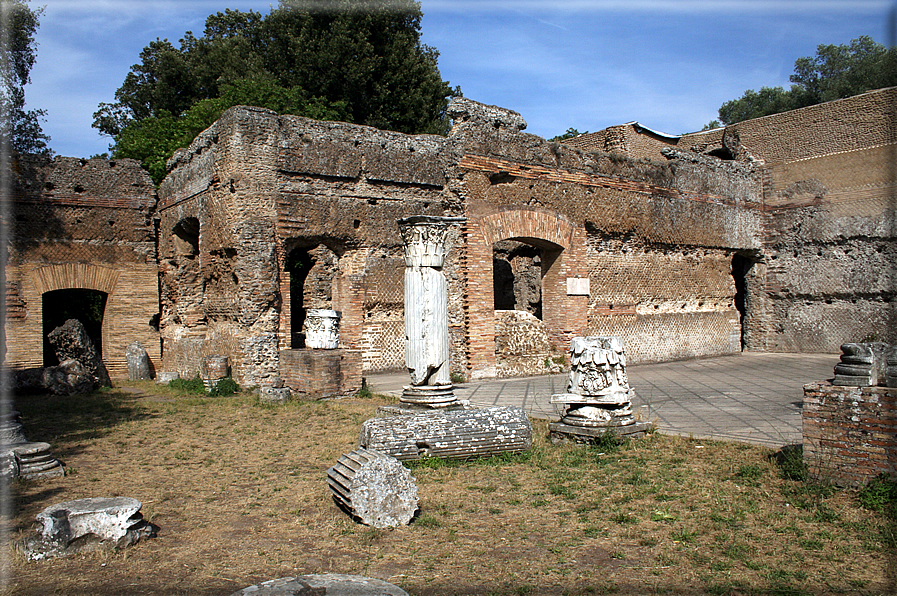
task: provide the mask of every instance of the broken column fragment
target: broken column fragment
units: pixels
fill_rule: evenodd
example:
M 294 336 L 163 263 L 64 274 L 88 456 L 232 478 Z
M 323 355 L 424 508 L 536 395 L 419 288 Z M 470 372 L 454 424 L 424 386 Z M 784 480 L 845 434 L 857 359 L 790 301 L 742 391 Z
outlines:
M 883 385 L 886 381 L 887 360 L 891 347 L 881 342 L 872 342 L 870 343 L 846 343 L 841 346 L 840 362 L 834 368 L 835 377 L 832 385 L 861 387 Z
M 374 450 L 360 448 L 339 458 L 338 462 L 327 471 L 327 480 L 334 499 L 340 507 L 360 522 L 375 528 L 391 528 L 410 523 L 418 508 L 417 489 L 415 482 L 409 471 L 395 458 Z
M 407 592 L 394 585 L 379 579 L 353 575 L 337 574 L 320 574 L 295 577 L 288 577 L 271 580 L 247 587 L 232 594 L 231 596 L 408 596 Z
M 86 550 L 94 550 L 105 547 L 122 548 L 133 545 L 142 539 L 155 537 L 157 528 L 145 520 L 139 510 L 142 505 L 138 500 L 127 497 L 88 498 L 60 503 L 44 509 L 36 518 L 41 525 L 39 533 L 23 542 L 21 547 L 29 559 L 36 560 L 67 555 Z
M 376 450 L 402 460 L 415 460 L 425 457 L 459 458 L 482 457 L 505 453 L 522 452 L 532 447 L 532 427 L 523 409 L 518 407 L 490 407 L 480 409 L 425 412 L 369 419 L 362 425 L 359 441 L 360 447 Z
M 24 434 L 18 411 L 12 411 L 0 417 L 0 477 L 10 479 L 14 478 L 31 479 L 65 476 L 64 466 L 51 454 L 50 444 L 43 442 L 29 442 Z
M 406 363 L 411 379 L 411 385 L 405 387 L 400 402 L 431 408 L 443 408 L 457 404 L 450 377 L 447 282 L 442 268 L 449 245 L 448 236 L 451 225 L 464 222 L 465 218 L 454 217 L 415 216 L 397 220 L 404 244 L 405 270 L 404 276 L 405 336 Z
M 137 340 L 127 346 L 125 357 L 127 362 L 129 380 L 148 380 L 152 379 L 152 371 L 149 357 L 147 352 Z
M 604 434 L 609 430 L 621 435 L 636 436 L 643 434 L 647 429 L 647 424 L 635 422 L 631 406 L 632 393 L 625 370 L 626 360 L 624 345 L 620 338 L 611 336 L 595 336 L 591 337 L 576 337 L 571 341 L 570 356 L 571 364 L 566 393 L 551 395 L 550 403 L 565 404 L 565 410 L 560 422 L 548 425 L 553 441 L 572 439 L 578 442 L 586 442 Z

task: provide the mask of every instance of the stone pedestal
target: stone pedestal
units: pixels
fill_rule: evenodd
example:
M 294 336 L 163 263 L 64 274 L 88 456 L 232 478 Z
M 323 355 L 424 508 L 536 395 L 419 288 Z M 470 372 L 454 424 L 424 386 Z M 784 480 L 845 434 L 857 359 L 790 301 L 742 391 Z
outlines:
M 332 350 L 339 348 L 339 326 L 341 315 L 339 311 L 324 309 L 308 309 L 304 325 L 305 329 L 305 344 L 307 348 Z
M 411 385 L 406 387 L 400 402 L 434 408 L 441 408 L 457 404 L 450 378 L 447 284 L 442 268 L 448 247 L 448 233 L 451 225 L 464 222 L 465 218 L 425 216 L 415 216 L 398 220 L 398 224 L 404 243 L 405 264 L 404 289 L 406 347 L 406 363 L 411 379 Z
M 280 376 L 295 398 L 314 399 L 353 394 L 362 387 L 362 375 L 361 354 L 359 350 L 337 349 L 333 350 L 303 349 L 280 350 Z
M 619 435 L 627 435 L 646 431 L 647 425 L 639 430 L 632 430 L 636 424 L 631 407 L 631 390 L 625 370 L 626 358 L 622 340 L 615 336 L 575 337 L 571 343 L 570 354 L 571 368 L 566 393 L 552 395 L 550 401 L 556 404 L 565 404 L 565 411 L 559 423 L 552 424 L 551 432 L 562 434 L 577 434 L 576 429 L 582 429 L 582 437 L 595 438 L 611 431 Z

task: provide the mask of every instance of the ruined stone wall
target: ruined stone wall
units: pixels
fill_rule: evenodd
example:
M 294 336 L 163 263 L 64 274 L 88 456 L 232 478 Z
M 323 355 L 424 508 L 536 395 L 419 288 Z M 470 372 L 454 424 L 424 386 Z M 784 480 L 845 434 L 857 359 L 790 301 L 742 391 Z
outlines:
M 767 214 L 765 247 L 767 270 L 764 297 L 768 328 L 762 348 L 770 351 L 837 352 L 842 343 L 861 341 L 897 342 L 897 312 L 894 301 L 897 289 L 894 264 L 897 260 L 897 233 L 895 215 L 897 204 L 897 88 L 891 88 L 763 119 L 752 121 L 757 131 L 741 132 L 742 143 L 749 143 L 750 150 L 760 153 L 767 161 L 764 191 Z
M 721 129 L 682 135 L 672 153 L 712 155 L 754 164 L 763 174 L 763 245 L 760 251 L 747 254 L 753 265 L 747 273 L 749 305 L 744 337 L 746 349 L 800 352 L 836 352 L 843 342 L 868 340 L 897 341 L 897 312 L 894 305 L 895 209 L 897 202 L 895 174 L 897 159 L 897 88 L 888 88 L 849 98 L 742 122 Z M 624 125 L 565 141 L 568 145 L 594 151 L 610 137 L 622 137 L 634 156 L 653 151 L 655 155 L 670 154 L 671 145 Z
M 415 214 L 447 215 L 458 211 L 444 191 L 445 177 L 441 161 L 443 138 L 426 136 L 412 137 L 344 123 L 320 122 L 254 108 L 234 107 L 170 163 L 171 171 L 160 189 L 162 238 L 168 233 L 171 241 L 163 244 L 162 289 L 166 365 L 184 374 L 197 370 L 200 356 L 216 352 L 230 356 L 235 375 L 244 384 L 266 384 L 281 373 L 279 352 L 291 349 L 294 335 L 289 272 L 285 271 L 286 259 L 293 250 L 305 251 L 314 263 L 304 286 L 302 308 L 331 308 L 342 312 L 340 346 L 358 352 L 369 369 L 404 367 L 404 330 L 390 325 L 388 346 L 377 345 L 385 336 L 375 333 L 385 324 L 401 320 L 402 299 L 395 296 L 394 279 L 404 268 L 396 219 Z M 198 219 L 200 231 L 196 259 L 178 257 L 174 231 L 181 220 Z M 383 353 L 396 354 L 395 342 L 400 341 L 402 361 L 383 363 Z M 391 290 L 381 300 L 378 288 Z M 450 292 L 459 295 L 461 291 L 456 285 Z
M 488 126 L 479 126 L 475 116 L 458 113 L 451 137 L 463 137 L 465 154 L 459 163 L 464 172 L 457 189 L 468 205 L 468 218 L 479 227 L 469 226 L 466 257 L 474 279 L 467 281 L 470 294 L 492 286 L 475 275 L 475 270 L 490 270 L 494 242 L 510 238 L 545 248 L 552 256 L 543 268 L 548 272 L 558 263 L 554 284 L 543 281 L 543 320 L 553 347 L 565 350 L 571 336 L 589 333 L 609 333 L 623 336 L 634 363 L 738 352 L 741 348 L 739 314 L 734 303 L 733 255 L 758 255 L 761 244 L 761 183 L 753 167 L 680 151 L 669 153 L 663 162 L 628 159 L 624 156 L 584 152 L 521 133 L 519 116 L 488 107 L 479 117 Z M 495 324 L 484 306 L 472 304 L 468 316 L 473 353 L 495 339 Z M 585 296 L 570 288 L 588 280 Z M 568 240 L 557 237 L 557 232 L 570 225 Z M 474 365 L 485 369 L 492 364 L 485 360 Z M 552 306 L 547 303 L 552 292 L 556 298 Z
M 160 362 L 157 271 L 153 214 L 156 202 L 152 181 L 135 160 L 94 160 L 26 157 L 13 162 L 13 193 L 10 212 L 11 246 L 6 271 L 7 316 L 6 323 L 7 345 L 5 364 L 18 368 L 43 366 L 43 294 L 56 290 L 87 289 L 106 293 L 106 302 L 102 320 L 102 357 L 112 378 L 127 378 L 126 348 L 132 341 L 140 341 L 157 368 Z

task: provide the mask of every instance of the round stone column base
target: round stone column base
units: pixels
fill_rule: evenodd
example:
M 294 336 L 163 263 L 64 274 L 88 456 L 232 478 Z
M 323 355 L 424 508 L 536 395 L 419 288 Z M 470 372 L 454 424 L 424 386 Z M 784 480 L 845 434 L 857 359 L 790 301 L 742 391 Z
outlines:
M 434 408 L 443 408 L 457 404 L 457 399 L 453 390 L 453 385 L 451 383 L 443 385 L 404 386 L 402 396 L 398 399 L 402 403 L 426 406 Z

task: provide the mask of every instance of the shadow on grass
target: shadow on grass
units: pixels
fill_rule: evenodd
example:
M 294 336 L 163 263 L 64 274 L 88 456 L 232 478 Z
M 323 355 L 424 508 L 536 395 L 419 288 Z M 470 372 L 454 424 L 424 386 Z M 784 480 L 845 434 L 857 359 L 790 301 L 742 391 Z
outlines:
M 15 395 L 13 408 L 20 412 L 25 435 L 29 441 L 50 443 L 55 456 L 64 462 L 64 458 L 78 452 L 81 444 L 106 435 L 116 426 L 129 421 L 149 418 L 155 415 L 139 404 L 141 396 L 116 389 L 105 388 L 88 394 L 64 396 L 45 394 Z

